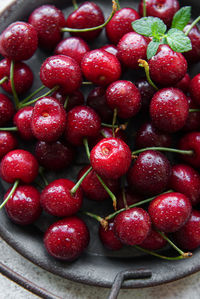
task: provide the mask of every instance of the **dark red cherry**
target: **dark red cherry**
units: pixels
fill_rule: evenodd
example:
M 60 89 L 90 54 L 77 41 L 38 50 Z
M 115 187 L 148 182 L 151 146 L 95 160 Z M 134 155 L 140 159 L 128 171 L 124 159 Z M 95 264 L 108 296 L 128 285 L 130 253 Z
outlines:
M 99 227 L 99 236 L 102 243 L 106 248 L 113 251 L 120 250 L 123 246 L 123 245 L 119 239 L 116 236 L 113 230 L 114 226 L 114 224 L 113 222 L 109 222 L 108 224 L 108 228 L 106 230 L 101 224 Z
M 11 132 L 1 131 L 0 132 L 0 159 L 9 152 L 16 148 L 18 143 L 16 138 Z
M 136 203 L 142 200 L 140 196 L 135 194 L 131 189 L 126 188 L 125 191 L 125 199 L 128 206 Z M 123 208 L 126 208 L 124 201 L 122 189 L 121 191 L 117 196 L 117 209 L 119 210 Z
M 190 95 L 193 101 L 199 106 L 200 106 L 200 73 L 196 75 L 190 82 L 189 89 Z
M 50 50 L 51 50 L 58 44 L 62 37 L 62 34 L 60 29 L 65 26 L 65 19 L 63 14 L 61 10 L 52 5 L 44 5 L 37 8 L 33 11 L 29 17 L 29 23 L 36 29 L 38 36 L 39 46 L 40 46 L 45 49 Z
M 79 106 L 84 104 L 84 97 L 81 91 L 78 90 L 69 95 L 64 94 L 58 90 L 52 94 L 52 97 L 56 98 L 62 105 L 64 105 L 66 100 L 67 100 L 67 104 L 66 111 L 69 111 L 76 106 Z
M 93 2 L 88 1 L 83 3 L 76 10 L 69 15 L 66 21 L 66 26 L 70 28 L 82 29 L 86 28 L 90 28 L 98 26 L 104 23 L 104 17 L 103 13 L 101 9 L 98 5 Z M 95 38 L 101 33 L 101 29 L 97 30 L 94 30 L 89 32 L 77 33 L 71 33 L 72 35 L 81 37 L 86 40 L 92 40 Z
M 117 215 L 114 220 L 114 231 L 116 235 L 122 243 L 133 246 L 134 245 L 138 245 L 142 243 L 146 238 L 147 237 L 149 232 L 150 232 L 151 224 L 150 218 L 147 212 L 141 208 L 132 208 L 127 210 L 126 210 Z
M 74 217 L 69 217 L 58 221 L 52 224 L 48 229 L 45 234 L 44 239 L 44 244 L 49 254 L 58 259 L 68 261 L 72 261 L 78 258 L 86 248 L 88 246 L 90 237 L 88 229 L 86 225 L 79 217 L 73 216 Z
M 196 26 L 194 26 L 190 31 L 188 35 L 189 39 L 190 38 L 192 46 L 192 50 L 188 51 L 183 54 L 189 63 L 194 63 L 199 61 L 200 59 L 200 32 L 198 27 Z M 183 31 L 186 32 L 189 28 L 191 24 L 188 24 L 184 29 Z
M 28 185 L 21 185 L 19 186 L 18 186 L 14 193 L 9 199 L 5 206 L 6 211 L 9 218 L 15 223 L 23 226 L 31 224 L 36 221 L 39 217 L 42 211 L 40 203 L 40 194 L 37 190 L 37 189 L 32 186 Z M 11 190 L 11 187 L 7 192 L 4 197 L 5 200 Z
M 169 192 L 171 193 L 167 193 L 157 196 L 150 204 L 148 210 L 150 216 L 153 224 L 158 230 L 169 233 L 177 231 L 187 222 L 190 216 L 192 208 L 189 200 L 184 194 L 173 192 Z
M 200 132 L 192 132 L 183 136 L 180 140 L 179 144 L 179 148 L 182 150 L 192 150 L 194 153 L 191 155 L 181 155 L 181 158 L 186 162 L 192 166 L 196 168 L 199 168 L 200 166 Z
M 140 79 L 135 82 L 135 84 L 139 91 L 141 96 L 141 111 L 148 112 L 149 110 L 149 108 L 150 102 L 152 98 L 155 93 L 155 89 L 151 86 L 145 78 L 144 79 Z
M 166 246 L 167 242 L 156 230 L 152 229 L 151 229 L 147 237 L 140 245 L 141 247 L 146 249 L 149 250 L 157 250 L 162 248 Z
M 133 31 L 131 24 L 136 20 L 140 18 L 140 17 L 137 11 L 131 8 L 126 7 L 121 9 L 116 12 L 111 20 L 106 26 L 106 34 L 108 38 L 113 44 L 117 44 L 119 41 L 125 34 L 130 32 Z
M 1 93 L 0 94 L 0 126 L 4 126 L 8 121 L 10 121 L 13 116 L 15 111 L 14 106 L 10 99 L 5 95 Z
M 181 89 L 185 94 L 189 91 L 189 87 L 191 79 L 190 78 L 189 74 L 187 72 L 184 77 L 179 81 L 176 83 L 174 87 Z
M 184 126 L 182 129 L 183 130 L 187 132 L 192 131 L 198 131 L 200 128 L 200 115 L 198 111 L 196 112 L 189 112 L 188 117 Z M 199 109 L 199 106 L 189 97 L 187 97 L 187 98 L 189 105 L 189 109 Z
M 9 25 L 1 34 L 0 37 L 0 54 L 5 57 L 16 61 L 26 60 L 32 57 L 36 50 L 37 49 L 38 41 L 37 33 L 35 29 L 32 25 L 25 22 L 19 22 L 19 21 Z
M 118 51 L 116 46 L 111 44 L 107 44 L 109 45 L 105 45 L 102 47 L 100 48 L 106 51 L 111 54 L 115 55 L 117 58 Z
M 13 121 L 18 130 L 19 133 L 22 139 L 29 140 L 34 138 L 31 126 L 31 122 L 32 118 L 33 107 L 31 106 L 26 106 L 28 107 L 21 108 L 15 115 Z

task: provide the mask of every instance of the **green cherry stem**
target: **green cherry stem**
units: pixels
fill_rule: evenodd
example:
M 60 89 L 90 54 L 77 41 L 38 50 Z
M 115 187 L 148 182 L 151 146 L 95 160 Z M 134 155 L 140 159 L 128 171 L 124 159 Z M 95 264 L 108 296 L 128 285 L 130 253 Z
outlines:
M 90 85 L 94 83 L 92 82 L 88 81 L 84 81 L 83 80 L 82 85 Z
M 126 210 L 129 208 L 127 202 L 125 191 L 125 189 L 123 186 L 122 191 L 122 195 L 124 206 Z
M 153 82 L 150 77 L 149 68 L 148 62 L 144 60 L 140 59 L 138 60 L 139 66 L 144 68 L 148 83 L 156 90 L 160 90 L 158 88 Z
M 77 11 L 78 7 L 76 0 L 72 0 L 72 3 L 75 11 L 76 9 Z
M 44 168 L 43 167 L 39 167 L 39 173 L 46 187 L 47 186 L 49 185 L 49 184 L 44 174 Z
M 198 16 L 192 23 L 185 33 L 186 37 L 188 35 L 191 30 L 200 20 L 200 16 Z
M 20 101 L 20 105 L 21 105 L 27 102 L 38 93 L 44 89 L 46 87 L 43 85 L 40 87 L 28 96 L 24 99 L 25 100 Z
M 66 111 L 66 109 L 68 104 L 69 98 L 69 96 L 67 96 L 63 106 Z
M 80 186 L 82 182 L 92 169 L 92 167 L 90 167 L 83 175 L 78 181 L 75 185 L 71 190 L 70 192 L 73 196 L 75 194 L 77 190 Z
M 106 138 L 107 138 L 107 137 L 102 129 L 100 132 L 103 137 Z
M 84 138 L 83 141 L 83 143 L 85 147 L 86 153 L 89 161 L 90 159 L 90 151 L 87 138 Z
M 104 127 L 113 128 L 113 125 L 111 124 L 102 123 L 100 124 Z M 118 125 L 114 125 L 114 128 L 118 128 Z
M 119 0 L 115 0 L 117 5 L 117 10 L 120 10 L 121 9 L 120 5 Z
M 191 109 L 193 108 L 189 109 L 189 113 L 196 112 L 200 112 L 200 109 L 196 108 Z
M 18 96 L 16 92 L 14 81 L 14 62 L 12 59 L 10 66 L 10 79 L 11 87 L 13 95 L 16 108 L 20 107 L 19 106 L 19 100 Z
M 0 131 L 18 131 L 18 128 L 16 127 L 7 127 L 3 128 L 0 128 Z
M 117 210 L 117 201 L 116 197 L 112 192 L 106 185 L 100 176 L 96 173 L 96 175 L 99 181 L 104 188 L 106 190 L 113 202 L 113 206 L 115 211 Z
M 103 218 L 98 215 L 94 214 L 90 212 L 84 211 L 82 211 L 82 213 L 98 221 L 98 223 L 99 221 L 101 225 L 106 229 L 108 226 L 108 222 Z
M 11 190 L 6 198 L 0 206 L 0 209 L 4 207 L 4 206 L 10 198 L 14 193 L 19 184 L 19 180 L 16 180 L 14 184 L 13 185 Z
M 8 77 L 7 76 L 3 77 L 0 81 L 0 85 L 7 81 L 8 79 Z
M 147 150 L 163 151 L 176 153 L 188 155 L 193 155 L 193 150 L 183 150 L 171 148 L 165 147 L 148 147 L 146 148 L 140 149 L 132 152 L 132 156 L 134 157 L 134 156 Z
M 143 17 L 146 17 L 146 0 L 143 0 Z
M 115 108 L 113 112 L 112 128 L 112 132 L 114 138 L 115 136 L 115 126 L 117 118 L 117 108 Z

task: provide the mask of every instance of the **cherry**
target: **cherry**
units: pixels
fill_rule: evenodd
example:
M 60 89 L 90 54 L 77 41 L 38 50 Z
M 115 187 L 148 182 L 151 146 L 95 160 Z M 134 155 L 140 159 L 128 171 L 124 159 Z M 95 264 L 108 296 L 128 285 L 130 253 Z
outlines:
M 121 67 L 119 62 L 117 58 L 113 55 L 101 49 L 97 49 L 86 53 L 82 60 L 81 66 L 83 74 L 86 78 L 88 80 L 98 85 L 103 86 L 109 85 L 111 83 L 119 79 L 121 75 Z
M 87 106 L 76 106 L 72 110 L 71 109 L 67 115 L 66 124 L 65 136 L 67 141 L 74 145 L 80 145 L 84 142 L 83 141 L 84 138 L 88 138 L 88 139 L 96 137 L 100 131 L 101 121 L 99 117 L 95 111 L 91 108 Z
M 156 228 L 164 232 L 170 233 L 177 231 L 186 223 L 190 216 L 191 212 L 191 204 L 188 198 L 183 194 L 175 192 L 166 193 L 158 196 L 150 203 L 148 210 L 150 216 L 153 224 Z
M 145 112 L 149 111 L 149 105 L 152 98 L 155 93 L 155 89 L 151 86 L 145 78 L 144 78 L 136 81 L 135 84 L 139 91 L 141 96 L 141 110 Z
M 56 98 L 60 103 L 64 106 L 67 99 L 67 104 L 66 111 L 69 111 L 76 106 L 83 105 L 84 103 L 84 97 L 81 91 L 78 90 L 69 95 L 68 96 L 60 92 L 60 90 L 56 91 L 52 94 L 52 97 Z
M 124 211 L 120 213 L 115 217 L 114 222 L 114 231 L 116 235 L 122 243 L 133 246 L 134 245 L 138 245 L 142 243 L 146 238 L 147 237 L 149 232 L 150 232 L 151 224 L 150 218 L 147 212 L 141 208 L 131 208 L 129 209 Z
M 190 81 L 191 81 L 190 77 L 188 73 L 186 73 L 184 77 L 179 81 L 176 83 L 174 87 L 181 89 L 184 93 L 187 93 L 189 90 Z
M 0 38 L 0 54 L 5 57 L 16 61 L 26 60 L 32 57 L 36 50 L 38 45 L 38 40 L 37 33 L 35 29 L 32 25 L 25 22 L 15 22 L 10 25 L 1 33 Z
M 106 51 L 111 54 L 115 55 L 117 58 L 118 51 L 116 46 L 111 44 L 107 44 L 109 45 L 103 45 L 105 46 L 101 47 L 101 49 Z
M 106 230 L 101 224 L 99 227 L 99 236 L 102 243 L 106 248 L 113 251 L 120 250 L 123 246 L 122 242 L 117 238 L 113 230 L 114 226 L 114 224 L 113 222 L 109 222 L 108 224 L 108 228 Z
M 191 112 L 189 111 L 188 117 L 184 126 L 182 129 L 187 132 L 190 131 L 198 131 L 200 128 L 200 121 L 199 112 Z M 191 109 L 199 109 L 198 105 L 189 97 L 187 97 L 188 102 L 190 110 Z
M 15 111 L 14 110 L 14 106 L 10 99 L 5 95 L 1 93 L 0 94 L 0 126 L 4 126 L 8 121 L 10 121 L 13 116 Z
M 147 237 L 140 245 L 143 248 L 150 250 L 157 250 L 162 248 L 166 246 L 167 242 L 158 232 L 153 229 L 151 229 Z
M 40 78 L 43 84 L 47 87 L 51 89 L 57 85 L 61 88 L 61 92 L 63 92 L 67 94 L 73 93 L 75 91 L 80 88 L 82 78 L 81 77 L 81 72 L 80 68 L 78 64 L 75 60 L 70 57 L 62 55 L 56 55 L 48 58 L 44 61 L 41 67 L 40 72 Z
M 44 5 L 37 8 L 33 11 L 29 17 L 29 22 L 36 30 L 38 35 L 38 39 L 39 45 L 40 46 L 45 49 L 50 50 L 54 48 L 62 38 L 62 34 L 60 29 L 65 26 L 65 19 L 63 14 L 61 10 L 52 5 Z
M 128 178 L 129 186 L 139 194 L 146 195 L 155 195 L 160 193 L 164 191 L 167 187 L 171 172 L 170 164 L 167 158 L 161 153 L 157 151 L 147 150 L 140 154 L 130 169 L 128 173 Z
M 200 106 L 200 73 L 196 75 L 190 82 L 189 89 L 190 95 L 193 101 L 199 106 Z
M 181 53 L 174 52 L 168 45 L 160 45 L 156 54 L 149 61 L 149 66 L 151 79 L 157 83 L 162 85 L 165 86 L 174 85 L 184 77 L 187 71 L 187 62 L 184 57 Z
M 192 132 L 185 135 L 180 139 L 179 146 L 180 149 L 183 150 L 187 149 L 188 150 L 193 150 L 194 153 L 191 155 L 181 155 L 182 159 L 186 162 L 192 166 L 196 168 L 200 167 L 200 132 Z
M 130 68 L 134 69 L 138 69 L 139 67 L 138 60 L 141 59 L 146 59 L 146 54 L 147 50 L 148 40 L 147 38 L 142 36 L 137 33 L 133 32 L 129 32 L 122 37 L 117 46 L 118 51 L 118 55 L 117 56 L 123 65 Z
M 120 192 L 117 196 L 117 209 L 119 210 L 123 208 L 125 208 L 130 205 L 134 204 L 142 200 L 141 199 L 139 196 L 139 195 L 134 194 L 131 189 L 126 188 L 124 191 L 124 196 L 123 196 L 123 192 Z M 123 197 L 125 197 L 125 201 L 124 203 L 124 199 Z
M 106 100 L 108 105 L 112 110 L 117 109 L 117 113 L 119 117 L 124 118 L 128 118 L 132 117 L 136 114 L 137 114 L 141 106 L 141 97 L 139 91 L 135 85 L 132 82 L 124 80 L 114 81 L 107 89 L 106 94 Z
M 72 58 L 80 65 L 83 57 L 90 49 L 88 45 L 83 39 L 76 37 L 70 37 L 61 41 L 57 46 L 55 50 L 55 54 L 58 55 L 64 55 L 68 56 Z
M 190 31 L 188 35 L 186 35 L 190 38 L 192 46 L 192 50 L 189 51 L 184 53 L 183 55 L 184 55 L 188 62 L 193 63 L 198 62 L 200 59 L 200 32 L 198 27 L 196 26 L 194 26 Z M 184 33 L 186 33 L 189 28 L 191 24 L 189 24 L 183 29 Z
M 66 21 L 66 26 L 70 28 L 82 29 L 85 28 L 90 28 L 98 26 L 104 23 L 104 16 L 102 11 L 100 7 L 93 2 L 85 1 L 87 2 L 82 3 L 76 10 L 69 15 Z M 92 40 L 96 38 L 101 32 L 101 29 L 97 30 L 96 30 L 88 32 L 84 32 L 80 33 L 81 32 L 75 33 L 76 32 L 71 33 L 72 35 L 81 37 L 86 40 Z
M 119 41 L 125 34 L 130 32 L 133 31 L 131 24 L 136 20 L 140 18 L 139 14 L 134 9 L 130 8 L 122 8 L 116 12 L 111 20 L 106 26 L 106 34 L 108 38 L 113 44 L 117 44 Z
M 72 261 L 78 258 L 86 248 L 88 246 L 90 237 L 88 229 L 86 225 L 79 217 L 73 216 L 74 217 L 69 217 L 58 221 L 52 224 L 48 229 L 45 234 L 44 239 L 44 244 L 49 254 L 56 258 L 68 261 Z
M 31 123 L 33 134 L 37 139 L 48 142 L 52 142 L 55 141 L 61 136 L 65 129 L 66 121 L 66 113 L 64 109 L 60 104 L 59 101 L 51 97 L 44 97 L 37 101 L 34 107 L 32 114 L 32 121 Z
M 66 168 L 70 165 L 74 158 L 74 150 L 68 145 L 63 142 L 57 141 L 53 143 L 48 143 L 44 141 L 39 141 L 36 145 L 35 151 L 35 155 L 40 165 L 46 168 L 54 171 L 58 171 Z
M 9 152 L 3 158 L 0 165 L 0 170 L 1 178 L 7 182 L 10 183 L 14 183 L 15 181 L 20 179 L 22 182 L 28 184 L 32 182 L 36 177 L 38 173 L 38 163 L 35 157 L 29 152 L 21 149 L 17 149 Z
M 150 104 L 150 114 L 153 124 L 159 129 L 165 132 L 171 133 L 179 130 L 183 127 L 186 122 L 188 116 L 189 108 L 188 102 L 186 97 L 183 92 L 178 89 L 174 88 L 165 88 L 158 91 L 153 97 Z
M 90 157 L 92 166 L 95 171 L 100 175 L 106 178 L 117 179 L 126 173 L 130 166 L 131 162 L 131 153 L 130 149 L 126 143 L 122 140 L 117 138 L 104 138 L 92 149 Z
M 17 147 L 17 140 L 13 134 L 9 132 L 0 132 L 0 159 L 9 152 Z
M 15 223 L 23 226 L 31 224 L 36 221 L 39 217 L 41 213 L 42 210 L 40 204 L 40 194 L 37 190 L 37 189 L 32 186 L 28 185 L 21 185 L 17 187 L 17 188 L 6 204 L 5 207 L 8 217 Z M 11 187 L 7 192 L 4 197 L 4 199 L 6 199 L 11 189 Z
M 26 140 L 34 139 L 32 138 L 34 137 L 32 132 L 31 123 L 32 117 L 33 107 L 29 106 L 22 108 L 15 114 L 13 121 L 16 126 L 21 137 L 22 138 Z

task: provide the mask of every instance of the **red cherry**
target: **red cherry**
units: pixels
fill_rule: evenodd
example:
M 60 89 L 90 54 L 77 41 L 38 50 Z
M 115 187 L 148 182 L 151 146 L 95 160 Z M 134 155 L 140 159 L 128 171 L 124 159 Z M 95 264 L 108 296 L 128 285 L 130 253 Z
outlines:
M 141 111 L 145 112 L 149 112 L 149 108 L 150 102 L 152 98 L 155 93 L 155 89 L 150 85 L 146 79 L 140 79 L 136 81 L 135 84 L 139 91 L 141 96 Z
M 14 110 L 14 106 L 10 99 L 5 95 L 1 93 L 0 94 L 0 126 L 4 126 L 8 121 L 10 121 L 13 116 L 15 111 Z
M 113 251 L 120 250 L 123 246 L 123 245 L 119 239 L 118 239 L 114 233 L 113 228 L 114 228 L 114 224 L 113 222 L 109 222 L 108 224 L 108 228 L 106 230 L 101 224 L 99 227 L 99 236 L 102 243 L 106 248 Z
M 126 188 L 125 192 L 125 196 L 126 202 L 128 206 L 136 203 L 142 200 L 141 199 L 139 196 L 139 195 L 134 194 L 133 191 L 127 188 Z M 123 208 L 127 208 L 126 207 L 124 203 L 123 194 L 121 191 L 117 196 L 117 209 L 119 210 Z
M 176 83 L 174 87 L 175 87 L 182 90 L 185 94 L 186 93 L 189 91 L 190 80 L 191 81 L 190 77 L 188 73 L 186 73 L 184 77 L 179 81 Z
M 17 147 L 17 140 L 13 134 L 9 132 L 6 132 L 0 131 L 0 159 L 9 152 Z
M 190 82 L 189 89 L 190 95 L 193 101 L 199 106 L 200 106 L 200 73 L 196 75 Z
M 166 246 L 167 242 L 158 232 L 153 229 L 151 229 L 147 237 L 140 245 L 141 247 L 146 249 L 149 250 L 157 250 L 162 248 Z
M 101 48 L 101 49 L 106 51 L 111 54 L 115 55 L 117 58 L 118 51 L 116 46 L 111 44 L 107 44 L 109 45 L 106 45 L 102 47 Z
M 200 167 L 200 132 L 192 132 L 187 134 L 182 137 L 179 143 L 179 148 L 182 150 L 191 150 L 194 152 L 193 155 L 181 155 L 182 159 L 193 167 L 198 168 Z
M 31 123 L 32 117 L 33 108 L 32 106 L 28 106 L 18 110 L 18 111 L 15 115 L 13 121 L 16 126 L 21 137 L 22 138 L 26 140 L 29 140 L 34 138 L 31 127 Z
M 190 38 L 192 46 L 192 50 L 189 51 L 184 53 L 183 55 L 184 55 L 188 62 L 193 63 L 198 62 L 200 59 L 200 32 L 198 27 L 196 26 L 194 26 L 190 31 L 188 35 L 186 35 Z M 183 29 L 184 33 L 188 30 L 191 24 L 189 24 Z
M 182 129 L 183 130 L 187 132 L 190 131 L 198 131 L 200 128 L 200 116 L 198 111 L 196 112 L 189 112 L 188 117 L 184 126 Z M 197 109 L 199 108 L 193 100 L 189 97 L 187 97 L 188 102 L 189 106 L 189 109 Z
M 69 95 L 64 94 L 58 90 L 52 94 L 52 97 L 56 98 L 62 105 L 64 105 L 67 98 L 67 106 L 66 111 L 69 111 L 76 106 L 84 105 L 84 97 L 81 91 L 78 90 Z

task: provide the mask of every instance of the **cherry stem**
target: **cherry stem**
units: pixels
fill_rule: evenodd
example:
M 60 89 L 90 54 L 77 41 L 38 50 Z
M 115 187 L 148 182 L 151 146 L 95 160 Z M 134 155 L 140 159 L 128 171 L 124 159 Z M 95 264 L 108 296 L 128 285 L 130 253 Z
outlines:
M 34 96 L 45 88 L 45 87 L 43 84 L 41 87 L 36 90 L 24 99 L 25 100 L 20 101 L 20 105 L 21 105 L 27 102 Z
M 100 124 L 104 127 L 113 128 L 113 125 L 111 124 L 102 123 Z M 118 125 L 114 125 L 114 128 L 118 128 Z
M 98 26 L 90 28 L 79 29 L 64 27 L 66 28 L 61 28 L 61 32 L 88 32 L 101 29 L 107 25 L 114 15 L 117 10 L 117 5 L 116 0 L 112 0 L 113 5 L 112 7 L 112 11 L 110 15 L 106 21 L 106 22 Z
M 4 83 L 4 82 L 8 80 L 8 77 L 6 76 L 4 77 L 0 80 L 0 85 Z
M 196 108 L 192 109 L 189 109 L 189 113 L 196 112 L 200 112 L 200 109 Z
M 19 184 L 19 180 L 16 180 L 14 184 L 13 185 L 11 190 L 6 198 L 0 206 L 0 209 L 4 207 L 4 206 L 10 198 L 14 193 Z
M 150 77 L 149 68 L 148 62 L 144 60 L 140 59 L 138 60 L 139 66 L 144 68 L 148 83 L 156 90 L 160 90 L 158 88 L 153 82 Z
M 11 87 L 14 99 L 15 105 L 18 109 L 19 105 L 19 100 L 18 96 L 16 92 L 14 81 L 14 62 L 12 59 L 10 66 L 10 79 Z
M 84 81 L 83 80 L 82 85 L 90 85 L 94 83 L 92 82 L 88 81 Z
M 88 216 L 89 216 L 94 219 L 98 221 L 98 223 L 99 221 L 101 225 L 102 225 L 106 230 L 108 226 L 108 222 L 103 218 L 98 215 L 88 212 L 83 211 L 82 213 L 83 213 Z
M 39 167 L 39 173 L 41 177 L 42 178 L 45 185 L 46 186 L 50 185 L 49 184 L 44 174 L 44 168 L 43 167 Z
M 118 10 L 122 9 L 121 8 L 119 2 L 119 0 L 114 0 L 116 1 L 117 9 Z
M 108 138 L 107 137 L 102 129 L 100 132 L 104 138 Z
M 90 172 L 92 169 L 92 167 L 90 167 L 83 175 L 78 181 L 75 185 L 71 190 L 70 192 L 73 196 L 75 194 L 77 190 L 80 186 L 82 182 L 85 178 Z
M 125 190 L 124 186 L 122 189 L 122 195 L 124 206 L 126 210 L 129 208 L 127 203 L 125 191 Z
M 87 138 L 84 138 L 83 141 L 83 143 L 85 147 L 86 153 L 89 161 L 90 159 L 90 152 Z
M 112 132 L 114 138 L 115 136 L 115 126 L 117 118 L 117 108 L 115 108 L 113 113 L 112 128 Z
M 146 0 L 143 0 L 143 17 L 146 17 Z
M 0 131 L 18 131 L 18 128 L 16 127 L 9 127 L 5 128 L 0 128 Z
M 69 96 L 67 96 L 63 106 L 64 106 L 64 109 L 66 109 L 68 104 L 69 98 Z
M 200 16 L 198 16 L 192 23 L 185 33 L 186 37 L 188 35 L 191 30 L 200 20 Z
M 194 154 L 193 150 L 183 150 L 171 148 L 165 147 L 148 147 L 146 148 L 140 149 L 132 152 L 132 155 L 133 157 L 138 154 L 148 150 L 163 151 L 171 152 L 176 153 L 187 155 L 192 155 Z
M 72 0 L 72 3 L 75 11 L 76 9 L 77 11 L 78 7 L 76 0 Z

